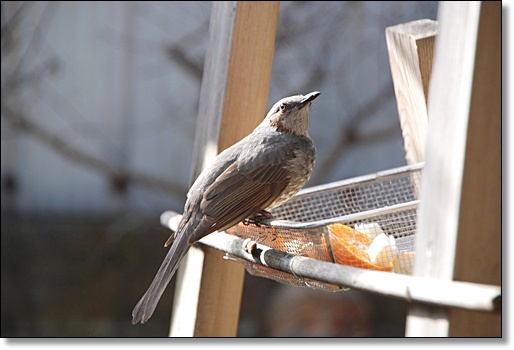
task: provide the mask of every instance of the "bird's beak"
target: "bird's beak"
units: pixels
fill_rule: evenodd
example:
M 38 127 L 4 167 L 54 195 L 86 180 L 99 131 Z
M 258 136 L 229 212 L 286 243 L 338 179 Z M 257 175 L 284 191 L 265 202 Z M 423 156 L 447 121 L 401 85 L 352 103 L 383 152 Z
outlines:
M 314 91 L 316 92 L 312 92 L 306 95 L 305 96 L 303 100 L 298 104 L 298 108 L 300 109 L 307 105 L 311 102 L 321 94 L 320 92 Z

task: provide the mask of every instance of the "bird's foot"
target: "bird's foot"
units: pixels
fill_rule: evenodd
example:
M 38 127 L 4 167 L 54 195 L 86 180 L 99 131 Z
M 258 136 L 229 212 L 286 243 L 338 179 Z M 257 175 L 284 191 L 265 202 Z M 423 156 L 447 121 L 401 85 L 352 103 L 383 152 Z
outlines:
M 271 213 L 267 211 L 263 210 L 254 216 L 250 218 L 245 219 L 243 222 L 244 225 L 248 225 L 253 224 L 257 226 L 257 227 L 266 226 L 268 225 L 268 221 L 272 219 L 273 219 L 273 217 Z

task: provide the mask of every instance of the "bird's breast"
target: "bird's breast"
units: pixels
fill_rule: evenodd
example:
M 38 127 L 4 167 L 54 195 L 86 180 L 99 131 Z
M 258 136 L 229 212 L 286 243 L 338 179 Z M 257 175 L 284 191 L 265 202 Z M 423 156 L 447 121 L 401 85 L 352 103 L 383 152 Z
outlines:
M 305 184 L 309 179 L 313 170 L 315 159 L 315 152 L 300 150 L 295 150 L 295 157 L 292 158 L 284 162 L 284 168 L 289 171 L 290 175 L 289 183 L 282 193 L 266 210 L 269 210 L 280 205 L 288 200 L 298 192 Z

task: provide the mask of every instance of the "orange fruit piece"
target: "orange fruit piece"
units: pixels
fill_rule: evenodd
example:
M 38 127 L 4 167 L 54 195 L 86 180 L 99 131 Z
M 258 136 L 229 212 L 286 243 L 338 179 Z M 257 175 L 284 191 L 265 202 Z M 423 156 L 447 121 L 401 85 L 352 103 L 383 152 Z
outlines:
M 333 224 L 328 225 L 330 241 L 335 263 L 368 269 L 387 271 L 391 271 L 393 267 L 388 267 L 375 264 L 370 260 L 367 250 L 372 241 L 370 237 L 348 226 L 341 224 Z

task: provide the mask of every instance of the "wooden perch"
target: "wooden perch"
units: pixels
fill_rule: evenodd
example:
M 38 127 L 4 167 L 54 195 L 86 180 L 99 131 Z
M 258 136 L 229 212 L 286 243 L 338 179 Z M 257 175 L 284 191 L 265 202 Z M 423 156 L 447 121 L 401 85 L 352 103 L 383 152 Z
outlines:
M 469 310 L 475 310 L 485 312 L 498 312 L 501 308 L 501 286 L 451 281 L 441 279 L 418 277 L 380 271 L 357 268 L 290 254 L 259 244 L 249 244 L 247 240 L 221 232 L 214 232 L 200 240 L 201 243 L 248 261 L 270 267 L 277 270 L 289 273 L 297 277 L 304 277 L 341 286 L 401 299 L 411 302 L 416 302 Z M 161 215 L 161 224 L 174 232 L 177 228 L 181 215 L 169 210 Z

